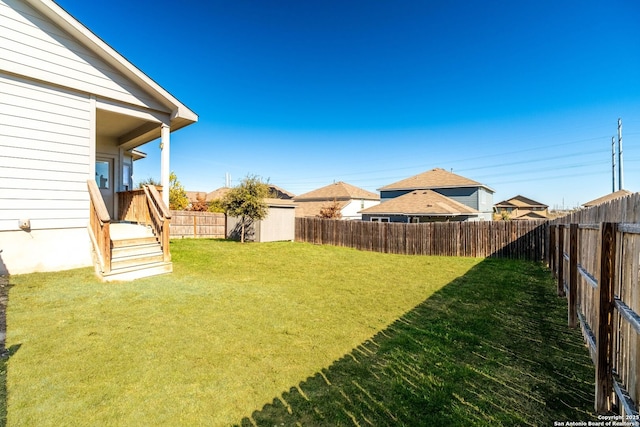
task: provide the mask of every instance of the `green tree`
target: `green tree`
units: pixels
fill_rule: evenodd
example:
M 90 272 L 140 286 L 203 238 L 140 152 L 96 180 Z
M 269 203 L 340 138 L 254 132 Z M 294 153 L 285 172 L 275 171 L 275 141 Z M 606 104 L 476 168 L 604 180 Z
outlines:
M 209 212 L 222 213 L 226 213 L 225 208 L 223 203 L 223 199 L 213 199 L 209 204 L 208 210 Z
M 170 172 L 169 182 L 170 186 L 169 191 L 169 208 L 173 210 L 183 210 L 190 204 L 183 186 L 178 180 L 175 172 Z
M 247 175 L 239 185 L 233 188 L 227 193 L 223 199 L 223 204 L 225 211 L 228 215 L 240 218 L 241 226 L 241 242 L 245 242 L 245 230 L 247 221 L 257 221 L 265 218 L 268 212 L 268 207 L 264 200 L 269 194 L 269 186 L 258 177 L 254 175 Z

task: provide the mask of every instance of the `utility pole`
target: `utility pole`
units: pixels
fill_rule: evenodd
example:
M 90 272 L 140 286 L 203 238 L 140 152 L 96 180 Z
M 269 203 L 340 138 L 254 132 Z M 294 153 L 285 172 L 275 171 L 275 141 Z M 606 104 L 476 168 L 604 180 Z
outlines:
M 623 160 L 622 137 L 622 121 L 620 117 L 618 120 L 618 159 L 619 179 L 618 184 L 619 182 L 619 190 L 622 190 L 624 186 L 623 169 Z
M 612 156 L 612 193 L 616 191 L 615 184 L 616 165 L 615 162 L 615 136 L 611 136 Z

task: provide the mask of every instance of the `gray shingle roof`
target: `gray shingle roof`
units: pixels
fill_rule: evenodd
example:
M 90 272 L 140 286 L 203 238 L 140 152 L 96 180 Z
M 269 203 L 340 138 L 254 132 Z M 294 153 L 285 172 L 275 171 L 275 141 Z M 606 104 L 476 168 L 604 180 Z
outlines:
M 441 168 L 436 168 L 385 186 L 378 189 L 382 191 L 393 190 L 433 189 L 442 188 L 469 187 L 482 187 L 494 192 L 494 190 L 487 186 L 478 182 L 461 176 L 445 170 Z

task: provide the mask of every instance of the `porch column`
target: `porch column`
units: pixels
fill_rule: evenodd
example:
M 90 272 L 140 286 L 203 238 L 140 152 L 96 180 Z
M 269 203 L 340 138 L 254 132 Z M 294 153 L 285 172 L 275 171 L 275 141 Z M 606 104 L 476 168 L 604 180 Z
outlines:
M 161 141 L 160 145 L 161 151 L 161 184 L 163 187 L 162 197 L 163 201 L 167 207 L 169 206 L 170 170 L 170 126 L 166 124 L 162 124 L 161 129 Z

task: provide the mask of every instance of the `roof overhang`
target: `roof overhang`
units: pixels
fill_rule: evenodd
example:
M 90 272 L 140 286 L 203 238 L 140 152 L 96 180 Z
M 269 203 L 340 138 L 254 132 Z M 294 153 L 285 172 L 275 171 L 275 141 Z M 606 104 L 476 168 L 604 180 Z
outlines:
M 176 98 L 87 28 L 65 10 L 52 0 L 25 0 L 28 4 L 53 22 L 76 39 L 103 60 L 150 95 L 170 112 L 169 123 L 171 131 L 175 131 L 198 121 L 198 115 Z M 138 139 L 138 143 L 145 139 L 142 143 L 150 141 L 160 136 L 159 128 L 153 131 L 144 133 L 144 136 Z

